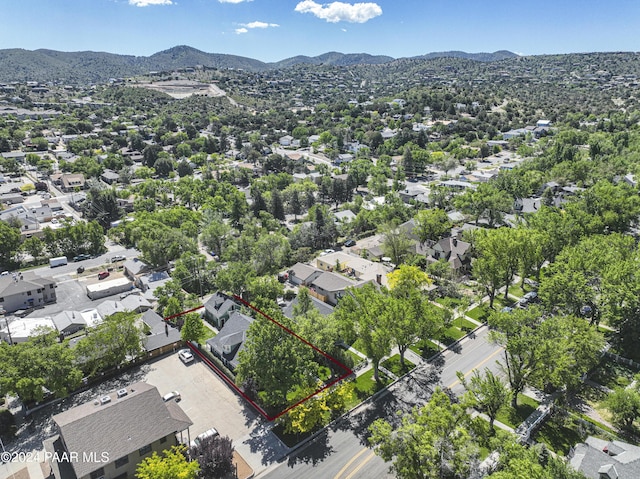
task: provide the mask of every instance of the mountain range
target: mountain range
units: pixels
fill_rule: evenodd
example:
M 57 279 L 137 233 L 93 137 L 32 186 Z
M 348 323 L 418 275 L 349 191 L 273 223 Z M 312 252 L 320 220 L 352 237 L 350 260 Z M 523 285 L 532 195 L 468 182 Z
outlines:
M 153 71 L 168 71 L 199 66 L 218 68 L 227 68 L 242 69 L 255 72 L 289 67 L 300 64 L 339 66 L 348 66 L 362 64 L 382 64 L 394 61 L 393 57 L 363 53 L 349 54 L 330 52 L 315 57 L 297 56 L 270 63 L 266 63 L 255 59 L 233 55 L 204 52 L 188 46 L 177 46 L 146 57 L 87 51 L 77 52 L 65 52 L 43 49 L 36 50 L 12 49 L 0 49 L 0 82 L 23 81 L 57 82 L 77 84 L 96 82 L 104 82 L 111 78 L 124 78 L 147 73 Z M 444 57 L 464 58 L 484 62 L 490 62 L 516 57 L 515 53 L 503 50 L 492 53 L 468 53 L 459 51 L 437 52 L 411 58 L 425 60 Z

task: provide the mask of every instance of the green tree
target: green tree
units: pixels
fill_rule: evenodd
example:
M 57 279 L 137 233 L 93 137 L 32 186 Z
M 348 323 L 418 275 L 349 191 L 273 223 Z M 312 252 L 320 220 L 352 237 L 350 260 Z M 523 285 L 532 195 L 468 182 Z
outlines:
M 144 333 L 136 324 L 137 314 L 120 312 L 107 317 L 104 321 L 89 331 L 87 335 L 78 342 L 75 348 L 75 352 L 84 371 L 89 375 L 93 375 L 100 371 L 104 371 L 119 366 L 129 360 L 138 356 L 142 353 L 141 341 Z
M 41 401 L 44 397 L 45 388 L 50 391 L 58 397 L 64 397 L 80 385 L 83 373 L 78 369 L 76 362 L 76 355 L 73 350 L 69 348 L 67 343 L 59 343 L 57 332 L 49 330 L 41 330 L 40 334 L 30 337 L 28 341 L 11 346 L 3 342 L 0 347 L 0 392 L 17 394 L 22 401 Z
M 404 262 L 407 257 L 411 254 L 413 248 L 413 244 L 406 231 L 391 224 L 386 224 L 381 227 L 383 241 L 382 248 L 385 255 L 389 257 L 394 264 L 398 265 Z
M 92 186 L 87 193 L 87 200 L 83 208 L 83 211 L 86 218 L 91 220 L 94 219 L 105 229 L 109 228 L 111 223 L 119 219 L 123 216 L 123 211 L 118 205 L 115 189 L 111 188 L 105 188 L 97 186 Z
M 239 296 L 242 296 L 247 289 L 251 281 L 256 276 L 252 266 L 244 262 L 230 262 L 227 267 L 220 270 L 216 277 L 216 283 L 219 289 L 230 292 Z
M 500 409 L 504 406 L 509 403 L 510 393 L 506 385 L 501 378 L 493 374 L 488 368 L 482 374 L 477 370 L 474 371 L 469 381 L 467 381 L 463 374 L 459 371 L 456 373 L 462 385 L 467 391 L 470 404 L 477 408 L 481 411 L 486 413 L 489 418 L 491 431 L 494 431 L 494 422 Z
M 3 268 L 10 269 L 14 261 L 15 256 L 21 245 L 21 236 L 19 230 L 8 225 L 8 224 L 0 220 L 0 264 Z
M 476 225 L 481 218 L 486 218 L 491 227 L 501 222 L 503 213 L 510 211 L 512 206 L 512 201 L 508 194 L 489 183 L 481 183 L 477 189 L 468 191 L 463 194 L 456 197 L 454 203 L 462 212 L 473 215 Z
M 310 364 L 312 357 L 310 348 L 279 326 L 260 316 L 251 324 L 247 332 L 243 350 L 239 354 L 239 363 L 236 369 L 236 380 L 238 384 L 243 384 L 246 380 L 251 379 L 255 381 L 260 391 L 260 396 L 268 406 L 281 407 L 288 403 L 288 394 L 296 388 L 305 388 L 312 384 L 314 380 L 312 373 L 314 369 Z M 291 327 L 291 322 L 280 313 L 275 318 L 286 326 Z
M 308 433 L 328 423 L 330 419 L 343 411 L 346 403 L 347 404 L 353 399 L 354 389 L 352 383 L 343 383 L 313 396 L 289 411 L 279 419 L 286 432 L 294 434 L 303 434 Z M 314 388 L 310 388 L 300 391 L 294 400 L 301 400 L 314 393 Z M 322 383 L 318 383 L 317 388 L 322 387 Z
M 278 271 L 288 262 L 291 250 L 289 241 L 286 237 L 279 233 L 273 233 L 271 234 L 262 234 L 255 243 L 252 255 L 253 257 L 253 264 L 257 275 L 272 274 Z
M 349 288 L 342 298 L 334 312 L 334 316 L 339 323 L 346 337 L 350 340 L 360 339 L 364 353 L 372 362 L 374 379 L 379 383 L 379 365 L 382 358 L 388 354 L 391 348 L 391 336 L 387 322 L 389 315 L 385 313 L 385 303 L 383 295 L 371 284 L 367 284 L 358 288 Z
M 234 470 L 233 458 L 234 448 L 231 441 L 228 436 L 223 437 L 218 435 L 216 436 L 210 436 L 200 441 L 191 453 L 192 457 L 195 457 L 200 467 L 199 477 L 205 478 L 224 477 Z
M 194 341 L 200 343 L 202 337 L 205 336 L 207 329 L 198 313 L 187 313 L 184 317 L 184 323 L 181 332 L 181 337 L 183 341 Z
M 228 236 L 231 231 L 231 227 L 225 223 L 221 215 L 213 215 L 210 219 L 208 224 L 203 229 L 201 235 L 201 241 L 207 249 L 207 251 L 213 252 L 220 257 L 222 257 L 226 242 L 228 241 Z
M 444 477 L 467 477 L 470 471 L 477 467 L 478 447 L 472 438 L 469 428 L 469 419 L 463 406 L 452 403 L 449 397 L 437 388 L 428 403 L 420 409 L 414 409 L 411 413 L 402 415 L 401 424 L 395 431 L 386 420 L 378 419 L 370 427 L 371 436 L 369 440 L 374 447 L 375 452 L 387 462 L 392 461 L 391 471 L 400 479 L 440 479 Z
M 172 446 L 172 448 L 163 452 L 162 457 L 154 451 L 152 455 L 144 459 L 138 466 L 136 470 L 136 479 L 196 479 L 200 470 L 199 462 L 195 461 L 188 462 L 184 446 Z
M 274 188 L 271 192 L 270 212 L 276 219 L 281 220 L 285 220 L 285 213 L 283 200 L 280 191 Z
M 430 209 L 420 210 L 415 217 L 416 226 L 414 231 L 422 244 L 426 243 L 428 241 L 437 241 L 450 231 L 452 224 L 444 210 L 436 208 L 437 209 Z
M 498 454 L 498 461 L 493 472 L 486 477 L 493 479 L 511 479 L 516 478 L 539 479 L 586 479 L 583 474 L 573 469 L 563 458 L 550 454 L 542 449 L 543 445 L 539 445 L 532 447 L 520 444 L 514 434 L 498 431 L 493 441 Z
M 633 423 L 640 415 L 640 394 L 637 388 L 629 388 L 617 387 L 607 396 L 604 402 L 605 407 L 608 409 L 612 416 L 613 423 L 622 428 L 628 430 L 633 430 Z
M 604 342 L 601 334 L 595 328 L 590 328 L 584 320 L 570 316 L 551 316 L 543 321 L 540 309 L 531 306 L 526 310 L 515 310 L 509 313 L 493 313 L 489 319 L 489 325 L 493 328 L 492 339 L 505 348 L 503 368 L 507 374 L 513 395 L 512 404 L 516 407 L 518 394 L 529 384 L 540 388 L 550 385 L 570 391 L 580 384 L 581 376 L 597 364 Z
M 290 202 L 289 203 L 289 207 L 292 214 L 294 214 L 294 218 L 297 222 L 297 216 L 301 214 L 302 210 L 302 206 L 299 194 L 297 190 L 293 190 L 291 196 Z
M 314 308 L 310 293 L 308 288 L 304 287 L 300 287 L 298 291 L 297 300 L 296 304 L 293 307 L 293 315 L 294 319 L 300 316 L 304 316 Z
M 404 368 L 404 356 L 410 345 L 420 338 L 426 339 L 436 337 L 443 329 L 448 311 L 432 304 L 423 293 L 423 288 L 430 283 L 428 276 L 416 266 L 403 265 L 388 275 L 390 291 L 382 291 L 385 303 L 383 313 L 385 317 L 382 322 L 388 325 L 390 335 L 399 350 L 401 363 Z

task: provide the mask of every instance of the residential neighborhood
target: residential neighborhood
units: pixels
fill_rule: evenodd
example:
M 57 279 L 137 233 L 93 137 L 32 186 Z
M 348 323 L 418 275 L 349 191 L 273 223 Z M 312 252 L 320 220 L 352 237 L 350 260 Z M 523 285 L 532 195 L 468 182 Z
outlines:
M 146 478 L 144 469 L 174 463 L 193 477 L 337 477 L 427 477 L 422 470 L 436 471 L 434 477 L 518 477 L 517 460 L 546 477 L 635 478 L 639 463 L 640 385 L 638 245 L 640 206 L 637 178 L 639 60 L 636 55 L 614 53 L 510 58 L 487 62 L 455 57 L 348 66 L 306 63 L 257 71 L 237 67 L 174 66 L 101 82 L 15 81 L 0 83 L 0 406 L 2 477 L 25 479 Z M 407 444 L 419 451 L 422 466 L 408 465 Z

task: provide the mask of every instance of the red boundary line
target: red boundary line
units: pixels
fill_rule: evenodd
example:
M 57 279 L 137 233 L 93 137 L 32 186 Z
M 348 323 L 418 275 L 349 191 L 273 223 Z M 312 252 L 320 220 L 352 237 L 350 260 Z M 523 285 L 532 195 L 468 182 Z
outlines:
M 233 298 L 259 314 L 299 340 L 332 362 L 337 366 L 345 371 L 344 374 L 301 400 L 290 406 L 274 416 L 270 416 L 263 408 L 250 398 L 200 351 L 190 343 L 187 343 L 190 349 L 213 370 L 222 379 L 256 409 L 263 417 L 269 421 L 273 421 L 278 418 L 339 382 L 353 374 L 352 370 L 331 356 L 297 334 L 265 313 L 238 296 L 233 295 Z M 196 311 L 204 307 L 204 304 L 194 308 L 166 317 L 165 321 Z

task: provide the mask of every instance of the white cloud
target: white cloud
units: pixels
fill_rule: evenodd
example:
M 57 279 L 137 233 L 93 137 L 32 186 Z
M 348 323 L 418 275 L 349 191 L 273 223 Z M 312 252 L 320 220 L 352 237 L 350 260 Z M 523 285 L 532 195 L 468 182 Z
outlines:
M 140 7 L 144 7 L 152 5 L 171 5 L 173 4 L 172 0 L 129 0 L 129 4 L 135 6 Z
M 248 33 L 249 29 L 261 28 L 261 29 L 273 27 L 279 27 L 279 24 L 262 22 L 260 21 L 255 21 L 247 24 L 240 24 L 242 28 L 238 28 L 234 31 L 238 34 Z
M 221 3 L 226 3 L 237 4 L 245 2 L 250 2 L 254 0 L 218 0 L 220 4 Z
M 295 11 L 302 13 L 311 13 L 317 17 L 332 23 L 336 23 L 342 21 L 353 23 L 364 23 L 373 18 L 382 14 L 382 9 L 378 4 L 370 2 L 350 4 L 337 1 L 327 4 L 319 4 L 312 0 L 305 0 L 296 4 Z
M 254 21 L 244 25 L 246 27 L 251 29 L 254 28 L 262 28 L 275 27 L 279 27 L 279 25 L 274 23 L 267 23 L 258 21 Z

